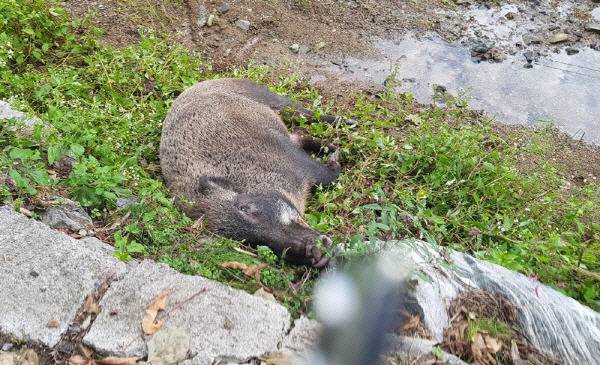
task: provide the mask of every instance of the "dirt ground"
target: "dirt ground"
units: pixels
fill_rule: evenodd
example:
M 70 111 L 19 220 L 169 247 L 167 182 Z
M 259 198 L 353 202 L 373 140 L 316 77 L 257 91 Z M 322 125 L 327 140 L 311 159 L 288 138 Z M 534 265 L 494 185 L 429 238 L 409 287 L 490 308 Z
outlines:
M 545 41 L 526 44 L 520 41 L 497 41 L 496 54 L 512 54 L 529 50 L 538 58 L 557 49 L 549 40 L 557 31 L 569 33 L 570 46 L 600 48 L 600 34 L 582 31 L 591 18 L 590 11 L 599 5 L 592 0 L 566 1 L 536 0 L 376 0 L 229 0 L 225 2 L 221 0 L 66 0 L 66 8 L 75 17 L 89 16 L 91 23 L 104 29 L 103 42 L 119 47 L 136 44 L 140 38 L 139 34 L 154 29 L 208 58 L 218 72 L 252 62 L 258 65 L 267 65 L 276 70 L 286 69 L 303 75 L 310 84 L 318 89 L 326 100 L 334 99 L 342 111 L 350 109 L 355 101 L 348 97 L 352 92 L 375 94 L 383 90 L 383 86 L 367 81 L 343 81 L 329 70 L 332 66 L 344 67 L 344 60 L 348 57 L 373 59 L 381 56 L 373 44 L 381 39 L 396 39 L 408 33 L 436 32 L 446 39 L 457 41 L 470 48 L 475 35 L 479 41 L 491 42 L 489 33 L 473 25 L 473 11 L 500 4 L 514 7 L 516 12 L 511 17 L 519 18 L 518 26 L 527 26 L 536 37 Z M 549 147 L 541 159 L 552 158 L 567 177 L 579 185 L 600 180 L 600 148 L 575 141 L 562 133 L 550 133 L 551 140 L 542 141 Z M 523 145 L 531 143 L 532 131 L 528 128 L 498 125 L 496 129 L 501 136 Z M 522 162 L 527 169 L 536 163 L 525 157 Z M 566 17 L 565 8 L 571 9 Z

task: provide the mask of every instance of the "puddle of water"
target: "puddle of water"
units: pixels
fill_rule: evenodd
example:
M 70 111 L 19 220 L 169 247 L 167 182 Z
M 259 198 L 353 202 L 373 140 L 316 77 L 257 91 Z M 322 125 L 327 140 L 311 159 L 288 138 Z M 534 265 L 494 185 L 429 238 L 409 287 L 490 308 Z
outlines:
M 600 52 L 582 48 L 578 54 L 568 56 L 564 50 L 534 62 L 532 70 L 524 68 L 525 61 L 521 55 L 501 63 L 473 63 L 469 50 L 461 46 L 449 44 L 434 35 L 427 35 L 421 39 L 411 36 L 397 42 L 382 41 L 377 45 L 387 57 L 386 61 L 347 59 L 343 69 L 334 67 L 344 78 L 366 78 L 381 84 L 392 73 L 392 69 L 396 69 L 398 79 L 402 81 L 400 91 L 412 93 L 419 102 L 431 103 L 434 85 L 444 85 L 453 96 L 465 93 L 470 108 L 485 110 L 489 115 L 495 115 L 499 121 L 511 124 L 534 124 L 539 120 L 552 121 L 562 129 L 577 139 L 600 145 Z

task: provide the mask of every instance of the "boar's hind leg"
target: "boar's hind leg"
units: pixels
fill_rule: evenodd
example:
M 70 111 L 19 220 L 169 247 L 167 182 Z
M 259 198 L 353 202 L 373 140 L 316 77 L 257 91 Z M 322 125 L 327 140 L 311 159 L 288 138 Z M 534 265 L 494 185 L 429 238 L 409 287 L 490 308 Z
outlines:
M 323 141 L 312 138 L 311 136 L 305 135 L 303 130 L 296 130 L 291 133 L 290 137 L 293 143 L 305 150 L 306 152 L 313 153 L 318 156 L 322 156 L 325 148 L 327 148 L 329 153 L 335 152 L 338 148 L 332 143 Z
M 353 125 L 356 124 L 356 121 L 344 117 L 329 115 L 321 115 L 316 118 L 315 113 L 297 104 L 291 102 L 278 110 L 280 114 L 285 120 L 293 120 L 296 118 L 305 118 L 308 124 L 322 122 L 326 122 L 331 124 L 335 124 L 339 122 L 343 122 L 349 125 Z

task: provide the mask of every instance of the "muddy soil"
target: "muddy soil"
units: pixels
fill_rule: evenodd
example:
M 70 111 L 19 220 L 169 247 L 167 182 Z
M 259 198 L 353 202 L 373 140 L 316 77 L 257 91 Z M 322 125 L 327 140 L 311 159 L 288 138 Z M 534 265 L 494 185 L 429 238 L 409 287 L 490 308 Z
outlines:
M 342 111 L 350 109 L 354 103 L 350 92 L 375 94 L 383 89 L 383 85 L 365 80 L 342 80 L 339 71 L 347 67 L 346 59 L 376 59 L 384 56 L 375 45 L 378 41 L 399 39 L 405 35 L 435 32 L 445 39 L 457 42 L 468 48 L 477 59 L 500 62 L 509 57 L 522 57 L 525 63 L 566 47 L 577 49 L 600 48 L 600 19 L 595 18 L 599 5 L 596 0 L 418 0 L 227 0 L 66 0 L 66 8 L 76 17 L 89 16 L 92 23 L 104 29 L 103 42 L 121 47 L 137 43 L 141 33 L 154 29 L 194 50 L 199 51 L 220 71 L 252 62 L 269 66 L 276 70 L 285 69 L 304 75 L 306 81 L 318 89 L 326 100 L 334 99 Z M 566 170 L 564 176 L 600 177 L 600 148 L 583 144 L 558 134 L 554 137 L 552 157 Z M 498 126 L 499 132 L 506 136 L 528 136 L 527 128 Z

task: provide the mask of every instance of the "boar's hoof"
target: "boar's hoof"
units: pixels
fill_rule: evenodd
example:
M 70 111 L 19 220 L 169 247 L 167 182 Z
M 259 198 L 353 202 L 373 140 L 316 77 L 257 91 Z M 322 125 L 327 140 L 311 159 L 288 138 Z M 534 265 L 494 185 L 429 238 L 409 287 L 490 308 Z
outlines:
M 313 245 L 308 248 L 307 246 L 307 250 L 310 249 L 312 251 L 310 256 L 312 256 L 311 265 L 316 268 L 321 269 L 327 266 L 330 260 L 330 256 L 326 254 L 323 254 L 322 249 L 319 245 Z M 322 241 L 323 246 L 328 252 L 332 245 L 332 240 L 328 236 L 324 235 L 320 235 L 318 238 Z

